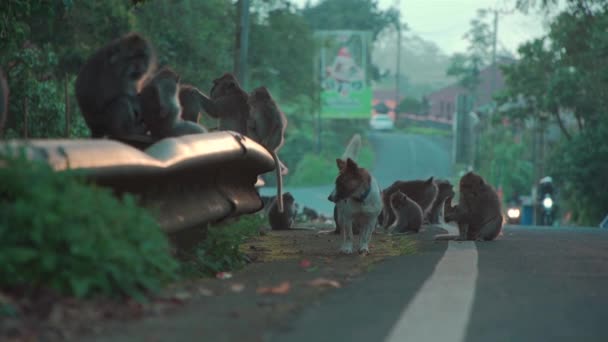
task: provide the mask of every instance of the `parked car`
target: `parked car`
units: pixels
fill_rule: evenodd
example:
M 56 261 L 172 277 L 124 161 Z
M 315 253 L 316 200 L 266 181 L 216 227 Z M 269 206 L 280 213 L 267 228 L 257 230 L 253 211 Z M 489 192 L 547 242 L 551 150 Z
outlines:
M 370 120 L 370 127 L 374 130 L 393 130 L 394 128 L 394 123 L 393 121 L 388 114 L 375 114 Z

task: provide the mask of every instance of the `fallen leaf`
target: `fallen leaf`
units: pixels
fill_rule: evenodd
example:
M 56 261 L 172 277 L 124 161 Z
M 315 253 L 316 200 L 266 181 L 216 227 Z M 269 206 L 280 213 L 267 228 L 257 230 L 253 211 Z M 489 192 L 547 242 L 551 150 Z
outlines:
M 213 296 L 213 292 L 209 289 L 202 287 L 200 288 L 199 289 L 199 294 L 205 296 L 210 297 L 208 296 Z
M 290 288 L 291 287 L 289 282 L 285 281 L 275 287 L 261 287 L 256 290 L 256 293 L 261 294 L 285 294 L 289 292 Z
M 230 288 L 232 292 L 238 293 L 242 292 L 245 288 L 245 285 L 240 283 L 235 283 L 231 285 Z
M 307 283 L 311 286 L 316 287 L 330 286 L 331 287 L 338 288 L 342 287 L 338 281 L 324 278 L 317 278 Z
M 300 264 L 300 267 L 304 268 L 308 268 L 312 265 L 311 261 L 307 259 L 303 259 L 302 261 L 301 259 L 299 266 Z
M 173 298 L 178 300 L 179 301 L 184 301 L 190 298 L 191 298 L 191 294 L 187 292 L 183 291 L 182 291 L 174 294 Z
M 222 279 L 223 280 L 232 278 L 232 274 L 229 272 L 219 272 L 216 274 L 216 278 L 218 279 Z

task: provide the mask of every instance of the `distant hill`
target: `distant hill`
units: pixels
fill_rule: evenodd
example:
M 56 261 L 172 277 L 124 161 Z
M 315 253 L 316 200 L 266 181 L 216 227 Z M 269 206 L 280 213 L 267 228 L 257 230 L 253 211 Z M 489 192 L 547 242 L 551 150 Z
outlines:
M 449 65 L 449 56 L 442 51 L 435 43 L 425 40 L 414 34 L 405 32 L 402 36 L 401 65 L 401 74 L 400 87 L 403 95 L 418 97 L 456 82 L 454 78 L 445 76 L 446 70 Z M 372 55 L 372 62 L 382 71 L 388 71 L 388 75 L 375 84 L 375 88 L 393 88 L 395 83 L 396 58 L 397 54 L 396 37 L 396 31 L 387 31 L 381 35 L 374 44 Z

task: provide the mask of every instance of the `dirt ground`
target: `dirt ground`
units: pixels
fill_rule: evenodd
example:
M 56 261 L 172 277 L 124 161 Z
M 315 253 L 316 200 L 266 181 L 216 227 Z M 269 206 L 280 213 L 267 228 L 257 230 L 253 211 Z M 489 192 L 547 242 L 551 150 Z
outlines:
M 64 340 L 87 341 L 184 341 L 196 340 L 231 341 L 262 341 L 268 328 L 280 328 L 305 305 L 319 305 L 322 296 L 329 291 L 338 291 L 360 277 L 376 263 L 386 258 L 415 252 L 417 241 L 404 236 L 389 236 L 382 234 L 373 234 L 370 255 L 342 255 L 337 252 L 342 237 L 333 233 L 329 225 L 298 225 L 301 229 L 286 231 L 271 231 L 249 240 L 240 247 L 253 262 L 241 270 L 233 273 L 221 274 L 216 277 L 188 281 L 175 284 L 147 303 L 125 302 L 97 300 L 83 302 L 68 298 L 57 299 L 47 294 L 29 304 L 32 309 L 27 314 L 26 322 L 8 318 L 0 320 L 0 341 L 4 335 L 7 341 L 53 341 Z

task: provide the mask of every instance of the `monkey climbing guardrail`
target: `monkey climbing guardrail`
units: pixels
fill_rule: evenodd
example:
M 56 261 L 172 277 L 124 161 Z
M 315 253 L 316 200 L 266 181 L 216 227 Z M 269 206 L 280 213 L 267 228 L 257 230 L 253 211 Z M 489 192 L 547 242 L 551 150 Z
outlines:
M 224 131 L 162 139 L 141 150 L 117 141 L 105 139 L 67 140 L 12 140 L 1 143 L 13 151 L 23 146 L 29 159 L 47 162 L 56 172 L 69 169 L 82 170 L 89 180 L 101 186 L 111 188 L 115 194 L 130 193 L 136 195 L 143 206 L 151 210 L 165 232 L 170 233 L 235 216 L 256 212 L 262 208 L 262 201 L 254 187 L 258 175 L 274 170 L 273 158 L 266 149 L 252 140 L 233 132 Z

